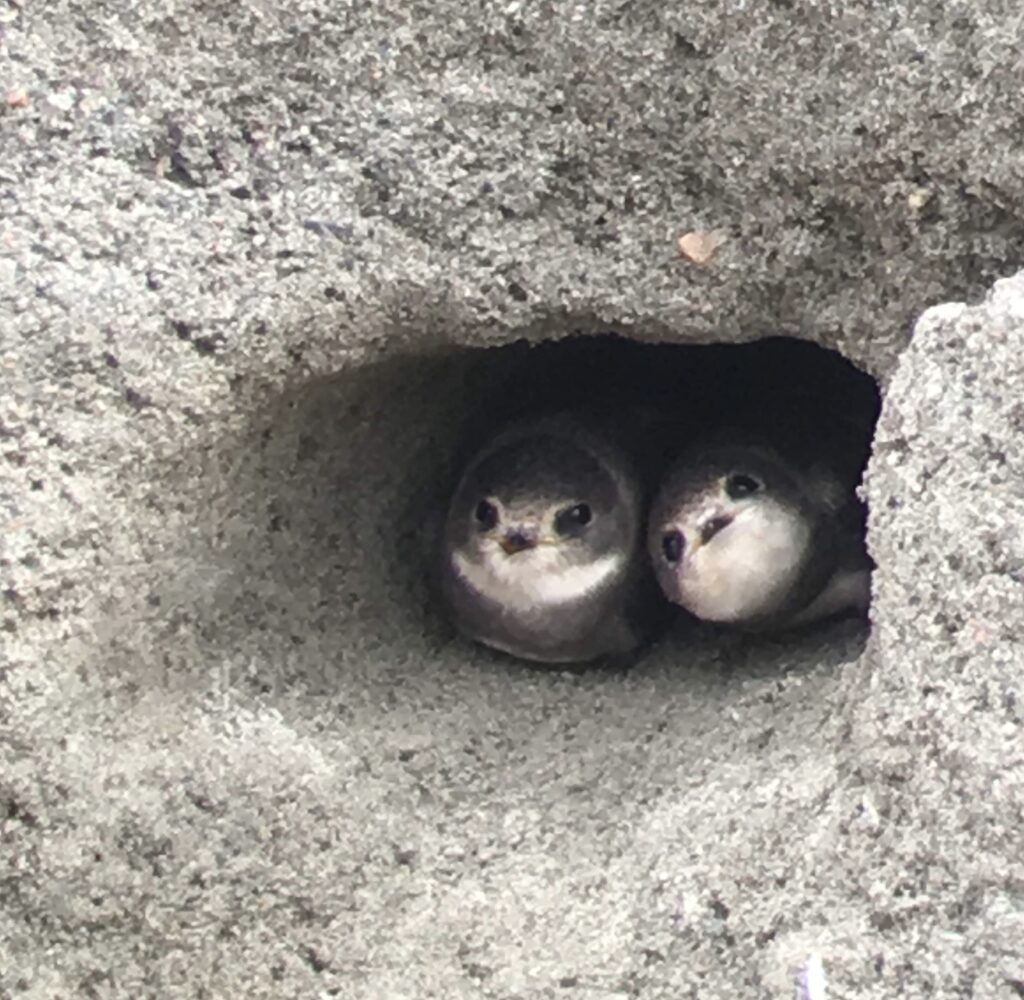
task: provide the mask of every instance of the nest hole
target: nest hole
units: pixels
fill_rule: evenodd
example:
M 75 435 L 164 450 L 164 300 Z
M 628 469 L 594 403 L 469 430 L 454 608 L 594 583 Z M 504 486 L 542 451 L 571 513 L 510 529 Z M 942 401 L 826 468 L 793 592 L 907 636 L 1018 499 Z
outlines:
M 783 414 L 802 421 L 839 420 L 848 430 L 844 463 L 864 469 L 880 405 L 876 382 L 834 351 L 793 338 L 772 338 L 739 345 L 675 345 L 642 343 L 614 335 L 588 335 L 531 345 L 449 349 L 428 355 L 391 358 L 303 385 L 261 421 L 252 509 L 260 548 L 241 559 L 245 577 L 232 582 L 233 621 L 282 636 L 294 647 L 312 647 L 328 671 L 349 653 L 384 652 L 395 665 L 456 648 L 464 658 L 468 646 L 457 641 L 433 595 L 430 579 L 436 541 L 455 479 L 473 446 L 504 422 L 530 414 L 581 406 L 605 408 L 650 407 L 679 414 L 680 420 L 721 421 L 738 408 Z

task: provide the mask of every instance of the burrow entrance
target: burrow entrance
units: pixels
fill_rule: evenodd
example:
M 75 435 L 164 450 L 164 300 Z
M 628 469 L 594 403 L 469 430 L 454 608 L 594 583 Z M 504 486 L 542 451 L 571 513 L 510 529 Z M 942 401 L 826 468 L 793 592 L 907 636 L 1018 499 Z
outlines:
M 531 346 L 521 342 L 494 348 L 455 348 L 424 355 L 395 357 L 305 384 L 260 417 L 252 497 L 252 546 L 239 561 L 239 577 L 230 582 L 230 603 L 244 606 L 231 620 L 257 623 L 261 634 L 278 633 L 297 646 L 316 643 L 316 659 L 328 663 L 364 648 L 402 661 L 470 647 L 457 644 L 429 585 L 437 537 L 460 466 L 477 441 L 502 422 L 536 412 L 584 404 L 611 409 L 636 405 L 667 409 L 684 421 L 714 421 L 739 408 L 763 407 L 783 411 L 810 425 L 827 417 L 847 428 L 842 461 L 861 470 L 867 461 L 880 404 L 876 382 L 837 353 L 797 339 L 773 338 L 741 345 L 673 345 L 641 343 L 613 335 L 587 335 Z

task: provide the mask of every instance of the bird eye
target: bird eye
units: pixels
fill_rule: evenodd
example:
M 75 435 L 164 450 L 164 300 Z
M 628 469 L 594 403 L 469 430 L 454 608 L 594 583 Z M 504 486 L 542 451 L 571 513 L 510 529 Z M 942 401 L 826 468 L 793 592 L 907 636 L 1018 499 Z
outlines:
M 570 533 L 573 529 L 585 526 L 593 519 L 593 513 L 591 507 L 585 503 L 580 503 L 564 509 L 558 513 L 555 519 L 555 528 L 560 534 Z
M 670 563 L 678 563 L 682 557 L 684 546 L 684 539 L 682 533 L 677 530 L 672 530 L 665 533 L 662 538 L 662 549 L 665 559 Z
M 476 507 L 474 516 L 481 531 L 489 530 L 495 527 L 498 521 L 498 511 L 494 504 L 486 500 L 481 500 Z
M 762 486 L 757 479 L 749 475 L 741 473 L 734 473 L 727 478 L 725 486 L 727 495 L 732 499 L 739 499 L 756 493 Z

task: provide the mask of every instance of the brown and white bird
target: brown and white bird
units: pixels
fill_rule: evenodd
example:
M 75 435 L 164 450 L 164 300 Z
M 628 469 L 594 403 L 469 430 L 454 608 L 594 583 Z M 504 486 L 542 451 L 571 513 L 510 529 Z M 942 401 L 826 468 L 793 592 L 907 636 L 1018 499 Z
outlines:
M 570 413 L 518 422 L 494 436 L 470 459 L 451 500 L 441 546 L 441 590 L 457 628 L 472 639 L 524 659 L 549 663 L 583 662 L 627 653 L 643 642 L 663 603 L 646 558 L 644 542 L 646 499 L 642 477 L 628 450 L 588 420 Z
M 704 620 L 763 630 L 785 629 L 841 613 L 865 612 L 869 602 L 871 564 L 864 545 L 863 514 L 855 496 L 855 483 L 828 462 L 827 448 L 809 456 L 806 449 L 786 450 L 756 434 L 723 432 L 690 447 L 669 470 L 652 505 L 647 548 L 665 597 Z

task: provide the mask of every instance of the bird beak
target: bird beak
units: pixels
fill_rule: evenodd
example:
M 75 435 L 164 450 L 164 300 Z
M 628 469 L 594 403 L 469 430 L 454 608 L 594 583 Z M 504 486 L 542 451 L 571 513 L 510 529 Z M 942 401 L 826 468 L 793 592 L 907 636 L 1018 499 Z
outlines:
M 708 518 L 701 524 L 695 538 L 696 547 L 706 544 L 721 531 L 730 525 L 734 519 L 730 514 L 719 514 Z
M 506 554 L 510 556 L 528 549 L 536 547 L 538 543 L 538 538 L 535 531 L 519 528 L 508 531 L 498 542 Z

